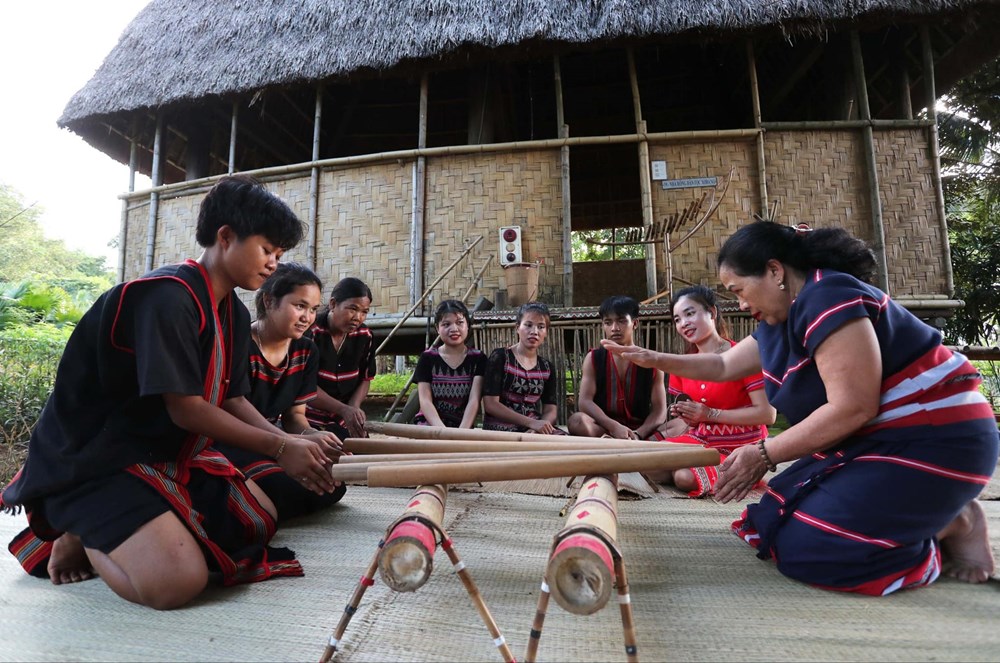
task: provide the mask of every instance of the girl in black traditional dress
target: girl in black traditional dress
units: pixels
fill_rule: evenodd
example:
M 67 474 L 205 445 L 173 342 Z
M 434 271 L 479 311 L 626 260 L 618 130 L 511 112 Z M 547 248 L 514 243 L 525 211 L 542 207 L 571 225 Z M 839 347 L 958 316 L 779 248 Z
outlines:
M 304 335 L 314 323 L 322 298 L 322 282 L 312 270 L 298 263 L 282 263 L 257 292 L 255 302 L 257 319 L 251 326 L 251 340 L 249 358 L 250 403 L 269 421 L 289 433 L 307 435 L 320 433 L 309 425 L 305 415 L 306 404 L 316 398 L 319 355 L 316 345 Z M 315 511 L 340 501 L 347 488 L 341 484 L 334 492 L 319 495 L 303 487 L 299 481 L 291 477 L 269 456 L 227 445 L 217 444 L 218 448 L 250 479 L 256 482 L 275 504 L 280 522 L 292 517 Z

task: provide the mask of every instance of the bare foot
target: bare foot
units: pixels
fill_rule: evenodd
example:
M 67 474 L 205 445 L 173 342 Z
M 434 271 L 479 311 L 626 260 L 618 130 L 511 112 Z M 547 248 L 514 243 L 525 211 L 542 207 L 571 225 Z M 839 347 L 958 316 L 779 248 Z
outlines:
M 84 549 L 83 545 L 78 536 L 66 533 L 54 541 L 48 567 L 48 572 L 52 583 L 56 585 L 84 581 L 94 577 L 93 569 Z
M 959 514 L 939 535 L 943 561 L 943 572 L 947 575 L 968 583 L 980 583 L 988 581 L 995 570 L 995 563 L 990 544 L 984 511 L 978 501 L 972 499 Z

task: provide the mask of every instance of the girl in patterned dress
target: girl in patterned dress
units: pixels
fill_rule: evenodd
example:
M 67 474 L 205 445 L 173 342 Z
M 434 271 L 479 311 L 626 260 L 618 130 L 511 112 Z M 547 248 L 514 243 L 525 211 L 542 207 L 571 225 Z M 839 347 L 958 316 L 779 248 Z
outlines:
M 565 434 L 556 425 L 557 415 L 556 382 L 558 378 L 550 361 L 539 355 L 539 350 L 546 337 L 550 321 L 549 307 L 539 302 L 530 302 L 521 306 L 518 313 L 516 332 L 519 340 L 512 347 L 495 349 L 488 360 L 484 393 L 484 429 L 518 432 L 535 432 L 545 434 Z
M 670 442 L 700 445 L 718 450 L 724 457 L 740 446 L 754 444 L 767 437 L 767 425 L 775 423 L 776 411 L 768 402 L 763 389 L 763 375 L 758 372 L 738 380 L 719 382 L 689 379 L 676 375 L 670 375 L 668 392 L 673 404 L 670 409 L 671 418 L 660 428 L 658 438 Z M 685 287 L 675 293 L 671 303 L 676 331 L 688 344 L 688 353 L 724 353 L 737 343 L 728 338 L 728 329 L 719 315 L 715 292 L 703 285 Z M 718 479 L 717 467 L 710 466 L 679 469 L 665 474 L 666 481 L 685 491 L 692 497 L 702 497 L 711 493 Z
M 414 417 L 414 423 L 421 425 L 445 426 L 455 428 L 474 428 L 476 423 L 484 378 L 486 358 L 482 352 L 466 346 L 471 318 L 467 307 L 460 300 L 445 300 L 440 303 L 435 314 L 435 324 L 443 344 L 439 347 L 433 347 L 422 353 L 415 370 L 414 379 L 417 383 L 421 411 Z
M 761 502 L 748 506 L 733 524 L 734 532 L 757 550 L 758 558 L 774 560 L 782 574 L 820 588 L 874 595 L 931 584 L 943 573 L 969 583 L 985 583 L 996 570 L 984 513 L 976 498 L 997 466 L 998 432 L 992 409 L 978 389 L 982 377 L 971 363 L 942 344 L 941 335 L 867 281 L 877 267 L 871 250 L 839 228 L 811 230 L 758 221 L 741 228 L 723 245 L 718 258 L 721 281 L 760 325 L 755 332 L 724 354 L 670 355 L 619 346 L 608 348 L 642 365 L 654 365 L 672 373 L 716 381 L 734 379 L 763 369 L 768 398 L 792 425 L 777 436 L 734 450 L 721 465 L 715 497 L 722 502 L 743 499 L 756 482 L 779 462 L 797 461 L 770 481 Z
M 313 341 L 304 336 L 315 320 L 322 298 L 322 284 L 318 276 L 306 266 L 293 262 L 280 264 L 257 292 L 255 299 L 256 321 L 252 324 L 249 360 L 250 404 L 271 423 L 292 434 L 332 436 L 332 433 L 321 433 L 310 426 L 305 416 L 306 404 L 315 398 L 318 368 L 318 351 Z M 276 506 L 279 522 L 323 508 L 339 501 L 347 490 L 342 483 L 332 492 L 319 495 L 303 487 L 301 482 L 287 474 L 268 456 L 225 444 L 215 445 L 248 479 L 253 480 L 267 495 Z

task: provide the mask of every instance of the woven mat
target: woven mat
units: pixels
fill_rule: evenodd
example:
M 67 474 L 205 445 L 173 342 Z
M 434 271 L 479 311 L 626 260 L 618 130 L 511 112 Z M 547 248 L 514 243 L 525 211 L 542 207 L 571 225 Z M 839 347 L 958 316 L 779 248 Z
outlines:
M 786 579 L 728 532 L 728 524 L 742 507 L 705 500 L 675 499 L 665 492 L 649 499 L 620 502 L 620 540 L 630 581 L 640 660 L 753 660 L 997 660 L 1000 656 L 1000 581 L 973 586 L 945 579 L 926 589 L 876 599 L 819 591 Z M 352 487 L 341 504 L 281 530 L 275 543 L 295 548 L 308 575 L 233 588 L 212 588 L 189 608 L 163 613 L 125 603 L 98 580 L 60 587 L 26 576 L 10 555 L 0 556 L 0 661 L 317 661 L 360 577 L 371 560 L 386 526 L 400 514 L 411 492 L 405 489 L 369 489 Z M 444 524 L 517 659 L 523 658 L 551 538 L 565 521 L 557 514 L 567 500 L 556 497 L 451 491 Z M 413 594 L 393 593 L 379 580 L 368 590 L 346 632 L 335 661 L 501 660 L 488 632 L 443 553 L 437 553 L 435 571 L 425 586 Z M 589 618 L 570 615 L 552 601 L 544 626 L 538 660 L 581 661 L 624 661 L 621 620 L 614 601 Z M 996 554 L 1000 554 L 1000 502 L 986 502 Z M 0 538 L 7 541 L 24 525 L 23 517 L 0 516 Z

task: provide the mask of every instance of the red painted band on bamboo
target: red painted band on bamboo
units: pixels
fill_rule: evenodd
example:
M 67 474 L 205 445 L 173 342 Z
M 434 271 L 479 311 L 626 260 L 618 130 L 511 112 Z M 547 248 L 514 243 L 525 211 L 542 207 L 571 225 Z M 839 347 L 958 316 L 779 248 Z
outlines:
M 375 583 L 374 578 L 370 578 L 363 576 L 362 577 L 360 581 L 360 584 L 364 586 L 373 586 Z
M 581 533 L 566 538 L 558 545 L 553 553 L 552 558 L 553 558 L 566 549 L 575 547 L 588 550 L 596 554 L 604 563 L 610 571 L 614 572 L 614 563 L 610 552 L 607 546 L 594 536 Z
M 415 539 L 431 554 L 435 553 L 436 547 L 434 533 L 430 527 L 418 521 L 403 521 L 395 527 L 387 540 L 387 544 L 402 536 L 407 536 Z
M 579 499 L 574 505 L 573 509 L 570 513 L 571 515 L 576 512 L 577 508 L 583 505 L 589 504 L 592 506 L 596 504 L 607 510 L 616 523 L 618 522 L 616 508 L 613 506 L 606 500 L 596 497 L 586 497 L 588 498 Z

